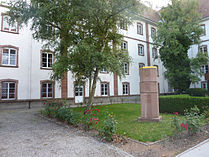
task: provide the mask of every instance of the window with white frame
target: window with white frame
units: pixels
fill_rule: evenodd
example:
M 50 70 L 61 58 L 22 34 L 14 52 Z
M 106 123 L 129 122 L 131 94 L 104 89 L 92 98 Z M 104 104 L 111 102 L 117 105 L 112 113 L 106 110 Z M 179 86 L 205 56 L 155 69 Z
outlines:
M 124 95 L 129 95 L 130 91 L 130 88 L 129 83 L 125 82 L 127 83 L 122 83 L 122 86 L 123 90 L 122 88 L 123 94 Z
M 144 56 L 144 46 L 140 44 L 138 44 L 138 55 L 143 56 Z
M 123 19 L 125 20 L 121 20 L 120 23 L 120 29 L 127 30 L 127 20 Z
M 151 37 L 154 38 L 156 34 L 156 29 L 152 27 L 151 30 Z
M 129 75 L 129 63 L 125 63 L 124 66 L 124 73 L 127 75 Z
M 9 22 L 10 18 L 8 15 L 2 15 L 2 31 L 3 31 L 9 32 L 18 33 L 18 23 L 16 22 L 10 24 Z
M 204 65 L 203 67 L 202 65 L 201 72 L 205 74 L 208 73 L 208 65 Z
M 1 93 L 1 99 L 4 100 L 12 100 L 16 99 L 16 83 L 14 82 L 2 82 L 1 87 L 2 85 L 1 90 L 2 95 Z
M 122 41 L 121 45 L 121 49 L 124 50 L 128 50 L 128 43 L 126 41 Z
M 143 25 L 141 23 L 137 23 L 137 34 L 143 35 Z
M 207 45 L 204 45 L 200 46 L 199 50 L 200 48 L 200 52 L 207 54 L 208 54 L 207 49 Z
M 101 96 L 108 96 L 109 95 L 108 91 L 109 93 L 109 83 L 101 83 Z
M 203 25 L 200 25 L 203 30 L 202 36 L 206 35 L 206 29 L 205 24 L 201 24 Z
M 51 82 L 42 82 L 41 87 L 41 97 L 44 98 L 53 98 L 54 97 L 53 92 L 54 94 L 54 86 L 53 88 L 54 84 Z
M 3 48 L 2 51 L 2 63 L 1 61 L 2 65 L 9 66 L 17 66 L 17 49 L 11 48 Z
M 75 85 L 75 96 L 83 96 L 83 94 L 84 86 L 80 85 Z
M 48 52 L 42 52 L 42 66 L 40 67 L 45 68 L 50 68 L 51 70 L 53 63 L 53 54 Z
M 157 49 L 156 48 L 152 48 L 152 58 L 156 58 L 157 56 Z

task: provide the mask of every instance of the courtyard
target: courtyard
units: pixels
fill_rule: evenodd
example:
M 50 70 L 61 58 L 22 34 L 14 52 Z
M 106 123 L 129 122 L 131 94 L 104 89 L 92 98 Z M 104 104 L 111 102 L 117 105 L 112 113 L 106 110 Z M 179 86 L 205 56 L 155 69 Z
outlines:
M 38 116 L 40 109 L 33 109 L 29 110 L 0 110 L 0 151 L 1 157 L 15 157 L 13 156 L 21 157 L 25 157 L 32 156 L 30 157 L 41 156 L 51 156 L 49 157 L 62 156 L 62 157 L 69 156 L 73 157 L 82 156 L 89 157 L 91 156 L 104 157 L 108 156 L 109 157 L 132 156 L 127 153 L 113 146 L 97 141 L 91 137 L 84 135 L 83 132 L 71 127 L 67 128 L 56 124 L 47 120 L 44 120 L 42 117 Z

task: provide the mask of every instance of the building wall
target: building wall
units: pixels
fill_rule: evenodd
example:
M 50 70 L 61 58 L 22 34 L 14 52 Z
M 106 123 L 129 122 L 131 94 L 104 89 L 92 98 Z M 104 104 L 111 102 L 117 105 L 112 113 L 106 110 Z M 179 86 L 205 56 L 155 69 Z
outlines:
M 196 55 L 197 55 L 199 51 L 199 47 L 204 46 L 202 45 L 207 46 L 207 53 L 208 55 L 209 43 L 209 17 L 204 19 L 200 22 L 201 25 L 205 25 L 205 35 L 201 36 L 201 41 L 199 45 L 192 45 L 188 51 L 188 54 L 190 58 L 196 57 Z M 197 83 L 193 84 L 191 84 L 191 88 L 202 88 L 202 82 L 206 82 L 204 74 L 201 78 L 200 76 L 201 80 L 201 81 Z M 209 67 L 209 62 L 208 65 Z
M 43 43 L 37 41 L 32 38 L 32 33 L 28 27 L 24 26 L 24 27 L 20 29 L 19 34 L 8 33 L 0 31 L 0 45 L 10 45 L 15 46 L 19 48 L 19 68 L 10 68 L 0 67 L 0 79 L 11 79 L 18 80 L 18 92 L 17 100 L 23 100 L 27 99 L 30 100 L 34 100 L 41 99 L 41 86 L 40 82 L 44 80 L 50 80 L 50 76 L 53 70 L 45 70 L 41 69 L 41 52 L 43 49 L 42 47 Z M 168 93 L 168 86 L 167 81 L 164 77 L 164 72 L 165 70 L 160 60 L 159 59 L 155 60 L 152 57 L 152 48 L 151 27 L 156 27 L 154 23 L 144 20 L 136 21 L 128 27 L 128 30 L 119 30 L 124 36 L 124 40 L 128 42 L 128 51 L 132 61 L 129 66 L 129 75 L 127 75 L 121 79 L 118 77 L 117 85 L 118 85 L 118 96 L 120 96 L 122 96 L 122 83 L 127 81 L 130 85 L 130 95 L 135 96 L 140 94 L 140 86 L 139 63 L 144 63 L 146 67 L 150 61 L 150 66 L 157 65 L 159 69 L 159 79 L 160 93 Z M 99 74 L 99 76 L 101 81 L 97 82 L 95 97 L 102 99 L 101 94 L 101 82 L 106 82 L 110 83 L 109 84 L 109 96 L 112 97 L 117 96 L 117 95 L 114 95 L 114 75 L 111 73 L 103 74 Z M 74 83 L 75 79 L 71 72 L 68 72 L 68 94 L 68 98 L 73 100 L 74 96 Z M 55 82 L 55 98 L 61 98 L 61 85 L 59 82 Z M 144 45 L 144 56 L 138 56 L 138 44 Z M 140 22 L 143 26 L 143 35 L 137 34 L 137 23 Z M 85 97 L 89 97 L 88 82 L 85 82 Z M 0 6 L 0 16 L 8 10 L 4 7 Z M 104 96 L 104 100 L 108 99 Z M 0 20 L 0 26 L 2 21 Z M 148 49 L 150 50 L 148 54 Z

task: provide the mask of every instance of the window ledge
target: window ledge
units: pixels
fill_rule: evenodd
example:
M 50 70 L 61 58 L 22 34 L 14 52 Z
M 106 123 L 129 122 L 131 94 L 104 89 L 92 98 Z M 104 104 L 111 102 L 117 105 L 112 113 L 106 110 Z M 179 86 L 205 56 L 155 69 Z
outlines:
M 44 70 L 54 70 L 51 68 L 46 68 L 42 67 L 39 69 Z
M 1 30 L 1 32 L 9 33 L 14 34 L 19 34 L 19 32 L 8 31 L 6 30 Z
M 19 68 L 19 66 L 6 65 L 0 65 L 0 67 L 7 68 Z

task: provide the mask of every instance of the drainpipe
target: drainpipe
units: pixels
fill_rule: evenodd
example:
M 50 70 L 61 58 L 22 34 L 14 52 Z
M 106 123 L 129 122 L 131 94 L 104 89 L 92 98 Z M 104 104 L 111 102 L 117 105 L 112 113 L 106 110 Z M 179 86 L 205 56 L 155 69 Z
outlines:
M 32 80 L 31 81 L 32 77 L 32 60 L 33 46 L 32 44 L 33 40 L 32 34 L 30 34 L 30 40 L 31 38 L 30 43 L 30 49 L 29 53 L 30 51 L 29 55 L 30 59 L 29 68 L 29 105 L 28 107 L 30 110 L 31 106 L 30 102 L 31 103 L 30 99 L 31 101 L 31 97 L 32 93 L 31 94 L 32 90 L 31 92 Z

